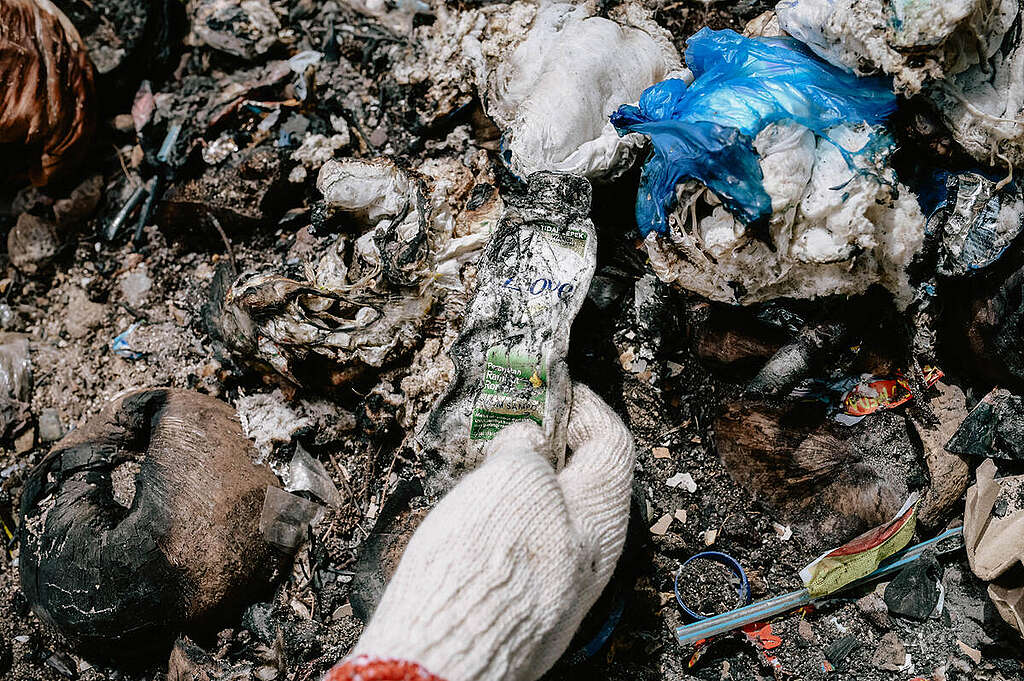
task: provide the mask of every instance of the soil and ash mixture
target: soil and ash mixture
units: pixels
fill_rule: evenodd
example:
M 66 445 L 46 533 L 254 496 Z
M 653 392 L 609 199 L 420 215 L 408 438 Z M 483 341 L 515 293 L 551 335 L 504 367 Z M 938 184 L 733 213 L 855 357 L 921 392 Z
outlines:
M 444 193 L 459 225 L 471 221 L 490 196 L 523 190 L 500 160 L 500 135 L 471 96 L 440 112 L 428 106 L 427 85 L 397 81 L 392 67 L 436 21 L 432 13 L 367 15 L 352 8 L 374 3 L 265 2 L 279 25 L 267 27 L 265 15 L 208 21 L 234 52 L 214 49 L 193 33 L 181 2 L 58 1 L 80 28 L 97 64 L 102 123 L 89 160 L 64 187 L 0 191 L 0 228 L 9 232 L 23 213 L 60 222 L 59 241 L 37 258 L 31 276 L 9 264 L 0 282 L 0 329 L 27 337 L 33 374 L 25 421 L 11 430 L 0 454 L 0 518 L 15 535 L 23 482 L 56 440 L 97 413 L 115 395 L 131 388 L 169 386 L 210 394 L 235 406 L 260 458 L 282 476 L 299 445 L 323 464 L 344 499 L 311 532 L 270 600 L 254 604 L 218 633 L 184 642 L 140 668 L 120 669 L 78 657 L 32 614 L 18 583 L 19 545 L 10 542 L 0 574 L 0 679 L 33 680 L 134 681 L 181 678 L 313 681 L 348 652 L 406 540 L 432 503 L 412 441 L 454 370 L 445 352 L 457 335 L 476 274 L 472 262 L 460 267 L 461 290 L 433 301 L 413 343 L 388 355 L 379 367 L 333 367 L 314 352 L 291 378 L 238 352 L 223 324 L 224 294 L 238 275 L 271 271 L 301 280 L 304 263 L 344 234 L 358 237 L 358 227 L 327 215 L 315 179 L 326 159 L 388 157 L 423 177 L 429 192 Z M 633 216 L 638 167 L 595 193 L 591 215 L 599 234 L 598 266 L 591 291 L 573 327 L 568 361 L 573 379 L 588 383 L 625 418 L 636 440 L 638 455 L 629 543 L 611 585 L 548 680 L 664 681 L 791 678 L 880 680 L 1024 679 L 1019 639 L 998 617 L 961 551 L 938 556 L 943 607 L 919 622 L 890 614 L 882 598 L 886 584 L 865 585 L 823 605 L 773 621 L 774 649 L 739 633 L 716 641 L 691 665 L 694 649 L 678 646 L 673 631 L 686 621 L 673 596 L 673 576 L 687 558 L 708 548 L 733 555 L 747 571 L 754 600 L 800 588 L 799 568 L 870 525 L 840 513 L 844 507 L 887 507 L 886 489 L 922 490 L 932 482 L 915 424 L 924 419 L 918 399 L 845 430 L 822 412 L 785 419 L 763 443 L 802 441 L 812 431 L 815 457 L 804 470 L 767 458 L 730 470 L 720 456 L 715 425 L 729 405 L 745 404 L 744 385 L 809 320 L 847 317 L 856 335 L 815 370 L 822 380 L 866 373 L 889 375 L 908 366 L 902 348 L 910 338 L 891 303 L 824 300 L 817 303 L 783 301 L 742 310 L 710 303 L 661 283 L 648 271 Z M 763 2 L 723 3 L 646 1 L 681 52 L 686 38 L 703 25 L 738 28 L 767 8 Z M 717 613 L 736 603 L 734 576 L 718 563 L 692 563 L 679 583 L 690 606 Z M 136 211 L 109 241 L 104 235 L 132 194 L 159 175 L 164 190 L 135 242 Z M 945 382 L 963 389 L 972 407 L 988 390 L 950 342 Z M 581 652 L 607 622 L 618 618 L 613 633 L 595 655 Z M 922 539 L 958 522 L 962 501 L 919 535 Z M 184 122 L 167 162 L 156 157 L 170 130 Z M 743 425 L 743 409 L 732 408 L 730 434 Z M 287 61 L 314 50 L 320 61 Z M 596 3 L 603 14 L 615 9 L 615 1 Z M 453 10 L 491 4 L 462 1 Z
M 707 617 L 717 615 L 744 604 L 740 600 L 738 593 L 740 580 L 728 567 L 719 562 L 703 557 L 690 560 L 679 571 L 676 578 L 679 598 L 695 613 Z

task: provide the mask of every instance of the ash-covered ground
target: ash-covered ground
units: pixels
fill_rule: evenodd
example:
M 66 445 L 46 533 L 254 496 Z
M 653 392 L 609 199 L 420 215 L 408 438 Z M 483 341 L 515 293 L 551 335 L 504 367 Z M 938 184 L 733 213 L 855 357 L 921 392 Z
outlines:
M 76 196 L 89 217 L 60 232 L 57 251 L 30 276 L 9 264 L 1 284 L 0 327 L 29 338 L 33 385 L 26 426 L 4 442 L 0 460 L 0 515 L 15 529 L 23 481 L 57 439 L 85 422 L 121 391 L 167 385 L 206 393 L 233 404 L 260 456 L 281 474 L 299 445 L 322 462 L 344 497 L 296 553 L 293 570 L 268 599 L 248 609 L 169 667 L 170 649 L 131 669 L 76 656 L 32 612 L 19 586 L 17 542 L 11 542 L 0 575 L 0 678 L 20 680 L 316 679 L 349 651 L 402 544 L 434 500 L 423 492 L 424 469 L 411 442 L 454 372 L 445 350 L 455 340 L 475 277 L 471 262 L 460 269 L 462 288 L 434 301 L 411 342 L 389 354 L 382 366 L 353 369 L 313 357 L 290 378 L 234 347 L 222 323 L 224 291 L 238 274 L 269 270 L 295 272 L 324 242 L 317 172 L 327 158 L 389 158 L 423 176 L 430 191 L 443 192 L 456 214 L 470 221 L 490 195 L 523 190 L 501 160 L 500 135 L 472 93 L 455 89 L 441 102 L 435 82 L 400 77 L 436 21 L 432 13 L 385 12 L 375 17 L 341 2 L 271 2 L 280 23 L 266 46 L 258 43 L 259 25 L 239 37 L 245 56 L 214 50 L 194 39 L 182 43 L 183 9 L 173 2 L 63 0 L 57 3 L 77 23 L 99 69 L 101 125 L 89 159 L 64 189 L 8 191 L 0 201 L 0 227 L 9 231 L 23 212 L 51 216 L 55 200 L 88 183 Z M 882 598 L 887 582 L 859 587 L 806 612 L 786 615 L 771 624 L 781 643 L 764 652 L 739 635 L 716 641 L 691 665 L 695 649 L 677 644 L 673 630 L 686 621 L 673 594 L 673 575 L 688 556 L 707 549 L 729 553 L 745 568 L 755 600 L 798 589 L 800 567 L 857 533 L 830 521 L 830 506 L 807 508 L 803 502 L 817 493 L 783 465 L 725 464 L 717 439 L 724 412 L 732 433 L 747 422 L 745 384 L 787 339 L 781 319 L 845 318 L 856 331 L 858 350 L 820 369 L 821 376 L 905 368 L 896 308 L 872 298 L 731 308 L 662 284 L 649 272 L 632 213 L 640 166 L 596 192 L 591 214 L 599 234 L 598 268 L 591 291 L 573 327 L 568 361 L 573 379 L 589 384 L 623 416 L 635 437 L 638 455 L 629 541 L 614 580 L 563 659 L 545 679 L 665 680 L 801 678 L 879 680 L 1024 679 L 1019 637 L 1000 620 L 960 549 L 939 555 L 932 576 L 941 583 L 943 606 L 920 620 L 890 614 Z M 930 486 L 916 410 L 939 393 L 934 386 L 905 406 L 869 416 L 854 427 L 829 425 L 856 456 L 821 463 L 827 472 L 858 464 L 884 483 L 918 491 Z M 765 3 L 652 2 L 643 2 L 682 53 L 686 38 L 703 26 L 741 28 L 766 9 Z M 165 190 L 136 242 L 131 218 L 108 240 L 106 232 L 133 192 L 163 172 Z M 961 386 L 973 405 L 987 390 L 977 376 L 959 366 L 954 345 L 944 383 Z M 921 539 L 960 522 L 963 505 L 959 500 L 920 532 Z M 167 163 L 156 160 L 171 124 L 184 121 L 175 151 Z M 761 477 L 760 486 L 792 490 L 785 504 L 735 482 Z M 581 652 L 607 622 L 618 617 L 612 635 L 593 655 Z M 284 61 L 307 50 L 323 54 L 315 69 L 292 68 Z M 448 5 L 455 12 L 492 4 L 467 1 Z M 598 13 L 607 14 L 621 3 L 601 1 Z

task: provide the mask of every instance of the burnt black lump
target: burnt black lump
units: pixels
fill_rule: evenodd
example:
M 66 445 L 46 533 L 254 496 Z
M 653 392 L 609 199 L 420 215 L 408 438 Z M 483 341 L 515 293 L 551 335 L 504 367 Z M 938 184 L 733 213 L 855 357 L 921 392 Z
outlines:
M 285 559 L 265 542 L 257 527 L 266 487 L 278 483 L 269 469 L 252 465 L 249 445 L 231 408 L 217 399 L 183 390 L 157 389 L 132 392 L 112 403 L 96 417 L 64 438 L 29 474 L 22 498 L 20 573 L 22 589 L 34 612 L 83 655 L 122 664 L 142 662 L 155 651 L 168 648 L 179 631 L 210 634 L 229 616 L 268 587 L 283 566 Z M 114 473 L 135 468 L 135 476 Z

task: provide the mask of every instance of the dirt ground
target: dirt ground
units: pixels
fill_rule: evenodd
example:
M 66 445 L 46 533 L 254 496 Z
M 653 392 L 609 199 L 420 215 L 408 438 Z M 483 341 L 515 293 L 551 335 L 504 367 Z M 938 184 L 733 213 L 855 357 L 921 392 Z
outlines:
M 175 26 L 176 3 L 58 1 L 112 65 L 100 81 L 104 115 L 94 153 L 68 187 L 97 175 L 103 192 L 93 216 L 67 233 L 55 258 L 31 278 L 9 266 L 1 283 L 0 328 L 29 337 L 33 376 L 29 426 L 0 449 L 0 518 L 15 526 L 23 481 L 59 436 L 81 425 L 119 392 L 138 387 L 171 386 L 204 392 L 233 404 L 262 458 L 281 474 L 299 444 L 323 463 L 346 500 L 320 523 L 296 554 L 293 570 L 268 601 L 255 604 L 215 636 L 197 638 L 215 678 L 313 680 L 346 655 L 362 630 L 361 609 L 379 595 L 380 579 L 433 499 L 422 491 L 423 468 L 411 440 L 453 373 L 444 351 L 460 329 L 465 295 L 434 306 L 414 346 L 344 382 L 314 366 L 297 385 L 232 351 L 217 327 L 218 301 L 235 273 L 295 266 L 316 242 L 316 169 L 294 182 L 296 144 L 281 132 L 335 134 L 330 117 L 343 116 L 352 141 L 330 155 L 369 158 L 386 154 L 407 168 L 457 158 L 472 187 L 485 176 L 503 192 L 517 189 L 497 153 L 492 129 L 479 121 L 479 104 L 470 102 L 448 115 L 423 115 L 421 91 L 392 81 L 390 48 L 404 41 L 342 3 L 274 2 L 291 31 L 289 43 L 248 61 L 193 47 L 162 50 L 147 21 L 164 11 Z M 922 622 L 889 614 L 882 598 L 887 582 L 870 584 L 772 623 L 780 644 L 766 652 L 739 635 L 716 640 L 694 661 L 695 649 L 677 644 L 673 631 L 686 621 L 673 592 L 673 576 L 685 559 L 702 550 L 724 551 L 742 563 L 755 600 L 800 588 L 799 569 L 823 551 L 855 535 L 842 528 L 819 534 L 816 517 L 791 515 L 737 483 L 718 452 L 715 425 L 726 406 L 744 400 L 743 385 L 782 342 L 754 318 L 772 306 L 734 313 L 656 281 L 647 271 L 632 213 L 639 173 L 638 168 L 596 194 L 592 213 L 600 241 L 596 282 L 572 330 L 569 363 L 574 379 L 589 384 L 625 417 L 638 451 L 629 541 L 616 575 L 565 656 L 544 679 L 625 681 L 740 680 L 777 678 L 887 680 L 1023 679 L 1019 638 L 999 619 L 960 549 L 937 556 L 944 606 Z M 169 650 L 136 669 L 119 669 L 78 657 L 33 614 L 19 586 L 17 542 L 11 542 L 0 573 L 0 678 L 14 681 L 75 679 L 134 681 L 167 679 Z M 857 442 L 862 458 L 918 490 L 927 484 L 912 404 L 870 417 L 844 434 Z M 194 121 L 183 132 L 168 191 L 135 245 L 133 219 L 109 242 L 102 233 L 150 168 L 170 118 Z M 295 98 L 292 77 L 274 79 L 271 61 L 323 45 L 328 31 L 337 31 L 338 55 L 318 72 L 316 104 L 283 109 L 271 131 L 258 128 L 268 112 L 233 100 L 266 101 Z M 647 2 L 682 52 L 686 37 L 702 26 L 739 28 L 766 9 L 764 3 L 651 2 Z M 24 210 L 47 215 L 54 197 L 29 188 L 0 197 L 0 228 L 7 232 Z M 143 77 L 151 80 L 156 103 L 148 138 L 140 142 L 127 116 Z M 248 145 L 219 164 L 204 163 L 200 154 L 229 130 Z M 947 370 L 946 383 L 963 386 L 975 401 L 984 394 L 969 375 Z M 921 539 L 960 523 L 962 501 L 932 527 Z M 593 655 L 583 651 L 602 627 L 618 618 L 611 636 Z M 267 152 L 255 183 L 238 167 Z M 226 233 L 222 236 L 196 205 L 213 204 Z M 653 299 L 637 304 L 640 280 L 654 288 Z M 747 342 L 735 362 L 721 348 Z M 679 473 L 690 474 L 693 484 L 667 485 Z M 123 34 L 117 50 L 108 34 L 119 25 Z M 671 521 L 657 533 L 650 529 L 667 515 Z M 903 361 L 894 352 L 874 365 Z M 808 315 L 809 306 L 781 306 Z

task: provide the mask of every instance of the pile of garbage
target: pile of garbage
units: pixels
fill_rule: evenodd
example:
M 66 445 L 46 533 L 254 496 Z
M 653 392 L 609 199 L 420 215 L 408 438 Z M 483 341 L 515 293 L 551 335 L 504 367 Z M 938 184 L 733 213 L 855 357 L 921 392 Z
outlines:
M 622 418 L 636 445 L 628 533 L 615 572 L 544 679 L 1019 679 L 1024 658 L 1024 180 L 1024 6 L 1016 0 L 895 1 L 781 0 L 777 3 L 533 2 L 194 0 L 9 0 L 0 7 L 0 224 L 7 235 L 0 286 L 0 621 L 0 677 L 23 679 L 262 681 L 319 679 L 353 651 L 416 529 L 444 497 L 481 466 L 501 432 L 520 432 L 557 476 L 574 458 L 571 413 L 593 391 Z M 549 507 L 515 499 L 533 515 Z

